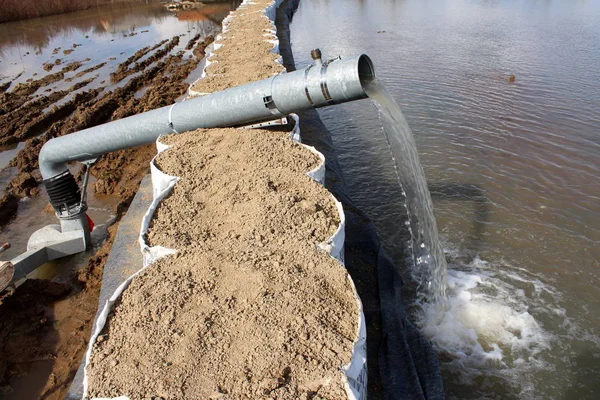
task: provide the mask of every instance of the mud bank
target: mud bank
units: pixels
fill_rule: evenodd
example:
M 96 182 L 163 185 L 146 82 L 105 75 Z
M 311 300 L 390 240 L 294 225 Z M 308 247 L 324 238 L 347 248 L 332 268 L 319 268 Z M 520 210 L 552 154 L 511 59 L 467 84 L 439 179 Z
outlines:
M 18 176 L 11 181 L 3 198 L 20 198 L 37 194 L 37 186 L 41 181 L 36 171 L 39 151 L 45 142 L 51 139 L 113 120 L 170 104 L 186 92 L 188 86 L 183 82 L 204 55 L 205 43 L 212 41 L 212 36 L 196 42 L 188 54 L 169 54 L 163 47 L 147 58 L 154 61 L 128 68 L 124 62 L 118 68 L 125 71 L 119 81 L 137 72 L 125 85 L 104 93 L 104 87 L 78 92 L 68 101 L 57 106 L 53 105 L 67 97 L 70 92 L 84 88 L 94 79 L 86 79 L 71 86 L 70 90 L 59 91 L 34 99 L 29 92 L 17 87 L 12 91 L 0 94 L 0 146 L 8 146 L 26 140 L 25 148 L 11 161 L 11 166 L 18 168 Z M 98 179 L 93 189 L 99 194 L 117 194 L 124 200 L 130 199 L 147 169 L 147 164 L 154 154 L 150 146 L 113 153 L 103 157 L 92 167 L 92 172 Z M 102 67 L 100 63 L 74 75 L 81 78 Z M 0 226 L 5 225 L 14 214 L 7 212 L 0 221 Z M 134 95 L 142 89 L 146 90 L 143 96 L 138 98 Z M 174 36 L 170 43 L 179 43 L 179 36 Z M 49 82 L 46 77 L 36 82 Z M 39 83 L 29 83 L 38 88 Z M 143 52 L 148 53 L 152 47 Z M 126 64 L 134 62 L 135 58 Z
M 27 393 L 39 393 L 39 398 L 56 399 L 64 398 L 85 349 L 95 312 L 102 274 L 103 263 L 110 250 L 112 240 L 116 231 L 116 224 L 109 228 L 109 236 L 105 245 L 88 261 L 88 266 L 66 282 L 58 282 L 32 279 L 26 281 L 13 295 L 0 295 L 0 331 L 3 339 L 0 354 L 2 358 L 0 365 L 0 397 L 13 398 L 14 388 L 10 385 L 28 385 Z M 41 379 L 21 380 L 32 374 L 36 374 Z M 49 373 L 38 373 L 40 369 Z
M 204 56 L 205 42 L 213 39 L 205 36 L 195 38 L 189 51 L 180 51 L 178 47 L 167 52 L 152 53 L 165 43 L 159 42 L 143 51 L 154 60 L 125 77 L 116 87 L 110 87 L 108 82 L 97 85 L 97 72 L 107 67 L 106 63 L 89 64 L 89 60 L 67 63 L 60 72 L 46 75 L 41 64 L 39 74 L 42 78 L 19 85 L 8 85 L 0 96 L 0 146 L 14 145 L 24 141 L 26 145 L 9 164 L 15 170 L 14 177 L 0 195 L 0 228 L 15 218 L 21 199 L 38 195 L 41 178 L 38 171 L 37 157 L 43 144 L 50 139 L 116 119 L 172 103 L 187 92 L 188 85 L 183 82 Z M 62 284 L 46 281 L 28 281 L 11 295 L 4 294 L 0 304 L 0 334 L 4 339 L 0 351 L 0 393 L 10 397 L 14 390 L 11 383 L 29 379 L 34 382 L 28 392 L 43 398 L 54 399 L 64 398 L 72 379 L 83 356 L 96 310 L 104 261 L 109 254 L 116 227 L 112 226 L 105 244 L 88 262 L 86 267 L 76 276 L 64 278 Z M 115 211 L 116 223 L 125 212 L 142 179 L 148 172 L 148 163 L 155 153 L 151 145 L 114 153 L 102 157 L 91 169 L 96 179 L 91 190 L 99 194 L 110 194 L 121 200 Z M 55 90 L 56 86 L 65 82 L 71 85 L 67 90 Z M 138 54 L 130 63 L 134 63 L 142 57 Z M 178 34 L 170 40 L 179 41 Z M 43 373 L 36 373 L 41 368 Z

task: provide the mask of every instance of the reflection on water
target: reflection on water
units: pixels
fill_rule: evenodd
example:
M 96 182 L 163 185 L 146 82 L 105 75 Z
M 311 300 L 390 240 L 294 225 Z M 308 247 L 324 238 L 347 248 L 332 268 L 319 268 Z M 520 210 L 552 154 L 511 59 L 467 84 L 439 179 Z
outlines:
M 196 14 L 182 19 L 165 8 L 161 3 L 135 4 L 129 3 L 104 6 L 93 9 L 29 20 L 0 24 L 0 83 L 12 79 L 13 85 L 44 74 L 39 68 L 43 63 L 61 60 L 61 67 L 69 62 L 90 58 L 85 67 L 107 61 L 113 67 L 141 48 L 175 36 L 200 33 L 205 36 L 219 32 L 221 20 L 228 14 L 235 2 L 220 3 L 198 9 Z M 18 79 L 14 78 L 23 73 Z
M 7 53 L 12 51 L 11 47 L 20 47 L 25 55 L 30 49 L 36 52 L 40 52 L 50 45 L 53 39 L 58 36 L 70 36 L 84 38 L 83 33 L 100 37 L 107 36 L 116 36 L 119 32 L 128 34 L 136 27 L 150 26 L 155 21 L 160 22 L 172 16 L 171 12 L 160 6 L 141 7 L 137 5 L 125 3 L 66 14 L 62 14 L 41 18 L 0 24 L 0 56 L 4 57 Z
M 78 33 L 90 33 L 95 36 L 111 36 L 116 37 L 123 34 L 129 34 L 137 28 L 150 26 L 157 23 L 162 23 L 166 20 L 173 22 L 173 15 L 180 21 L 200 21 L 209 19 L 218 24 L 230 11 L 236 7 L 237 1 L 214 4 L 192 10 L 174 13 L 168 10 L 158 2 L 147 4 L 136 4 L 128 3 L 109 5 L 92 9 L 28 20 L 0 24 L 0 56 L 1 58 L 8 47 L 23 46 L 24 54 L 32 48 L 36 53 L 49 46 L 53 38 L 57 36 L 74 36 Z
M 461 398 L 595 398 L 600 374 L 600 234 L 600 163 L 600 3 L 592 1 L 519 2 L 509 1 L 442 0 L 438 2 L 362 0 L 302 0 L 291 26 L 294 55 L 299 67 L 310 63 L 310 50 L 319 46 L 327 57 L 367 54 L 373 58 L 379 78 L 400 104 L 413 132 L 433 199 L 438 228 L 449 260 L 449 298 L 453 307 L 449 314 L 428 314 L 438 317 L 420 322 L 441 350 L 447 396 Z M 394 167 L 376 114 L 366 102 L 356 102 L 320 110 L 321 118 L 331 131 L 352 200 L 372 218 L 389 252 L 402 264 L 399 232 L 405 213 L 396 200 L 403 196 L 395 183 Z

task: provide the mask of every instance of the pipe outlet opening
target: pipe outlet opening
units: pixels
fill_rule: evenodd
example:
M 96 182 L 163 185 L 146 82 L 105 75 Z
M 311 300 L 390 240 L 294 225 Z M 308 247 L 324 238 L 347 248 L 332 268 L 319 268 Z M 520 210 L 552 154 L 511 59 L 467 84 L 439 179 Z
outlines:
M 359 78 L 360 82 L 363 87 L 367 84 L 371 82 L 375 79 L 375 72 L 373 63 L 371 59 L 367 55 L 363 54 L 359 57 L 358 64 L 358 70 Z

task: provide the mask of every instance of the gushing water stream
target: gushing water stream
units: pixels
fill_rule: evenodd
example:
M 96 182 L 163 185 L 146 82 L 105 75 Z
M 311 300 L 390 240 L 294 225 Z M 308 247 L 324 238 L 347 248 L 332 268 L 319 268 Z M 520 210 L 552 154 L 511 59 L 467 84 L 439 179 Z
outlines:
M 442 305 L 446 304 L 447 267 L 442 247 L 439 241 L 431 197 L 429 191 L 412 132 L 400 108 L 393 98 L 377 80 L 373 79 L 365 85 L 365 90 L 378 111 L 383 127 L 394 164 L 398 182 L 405 196 L 405 204 L 407 208 L 409 218 L 408 222 L 411 234 L 411 246 L 414 265 L 413 273 L 419 282 L 421 294 L 425 296 L 425 300 Z
M 394 164 L 398 182 L 404 194 L 408 217 L 407 223 L 411 237 L 410 244 L 413 260 L 413 276 L 419 285 L 417 303 L 421 309 L 416 322 L 420 328 L 433 343 L 446 363 L 445 368 L 452 373 L 461 374 L 463 382 L 473 382 L 474 376 L 487 375 L 499 380 L 508 378 L 513 379 L 520 374 L 527 373 L 532 365 L 542 370 L 545 362 L 541 354 L 550 348 L 548 335 L 521 303 L 519 297 L 523 291 L 500 280 L 492 273 L 484 273 L 488 263 L 477 258 L 466 270 L 473 270 L 473 266 L 478 266 L 479 274 L 452 269 L 448 271 L 445 257 L 438 235 L 431 197 L 413 136 L 400 108 L 393 98 L 375 78 L 364 87 L 378 111 Z M 536 391 L 526 384 L 520 387 L 522 395 Z M 539 291 L 550 291 L 540 285 Z

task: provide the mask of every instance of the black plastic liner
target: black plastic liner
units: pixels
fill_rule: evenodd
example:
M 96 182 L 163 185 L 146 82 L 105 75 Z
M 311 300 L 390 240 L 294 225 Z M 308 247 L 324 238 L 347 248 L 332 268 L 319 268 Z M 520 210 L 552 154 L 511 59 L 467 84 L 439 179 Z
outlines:
M 373 224 L 352 202 L 347 193 L 330 135 L 315 110 L 299 113 L 302 142 L 314 147 L 326 156 L 326 172 L 325 185 L 343 205 L 346 218 L 345 254 L 344 258 L 346 267 L 354 282 L 363 303 L 367 329 L 367 356 L 368 378 L 367 396 L 369 400 L 380 399 L 443 399 L 444 393 L 437 355 L 430 343 L 409 320 L 402 299 L 403 283 L 397 267 L 385 251 Z M 291 50 L 289 25 L 300 0 L 287 0 L 279 7 L 276 21 L 280 50 L 287 71 L 295 70 L 294 58 Z

